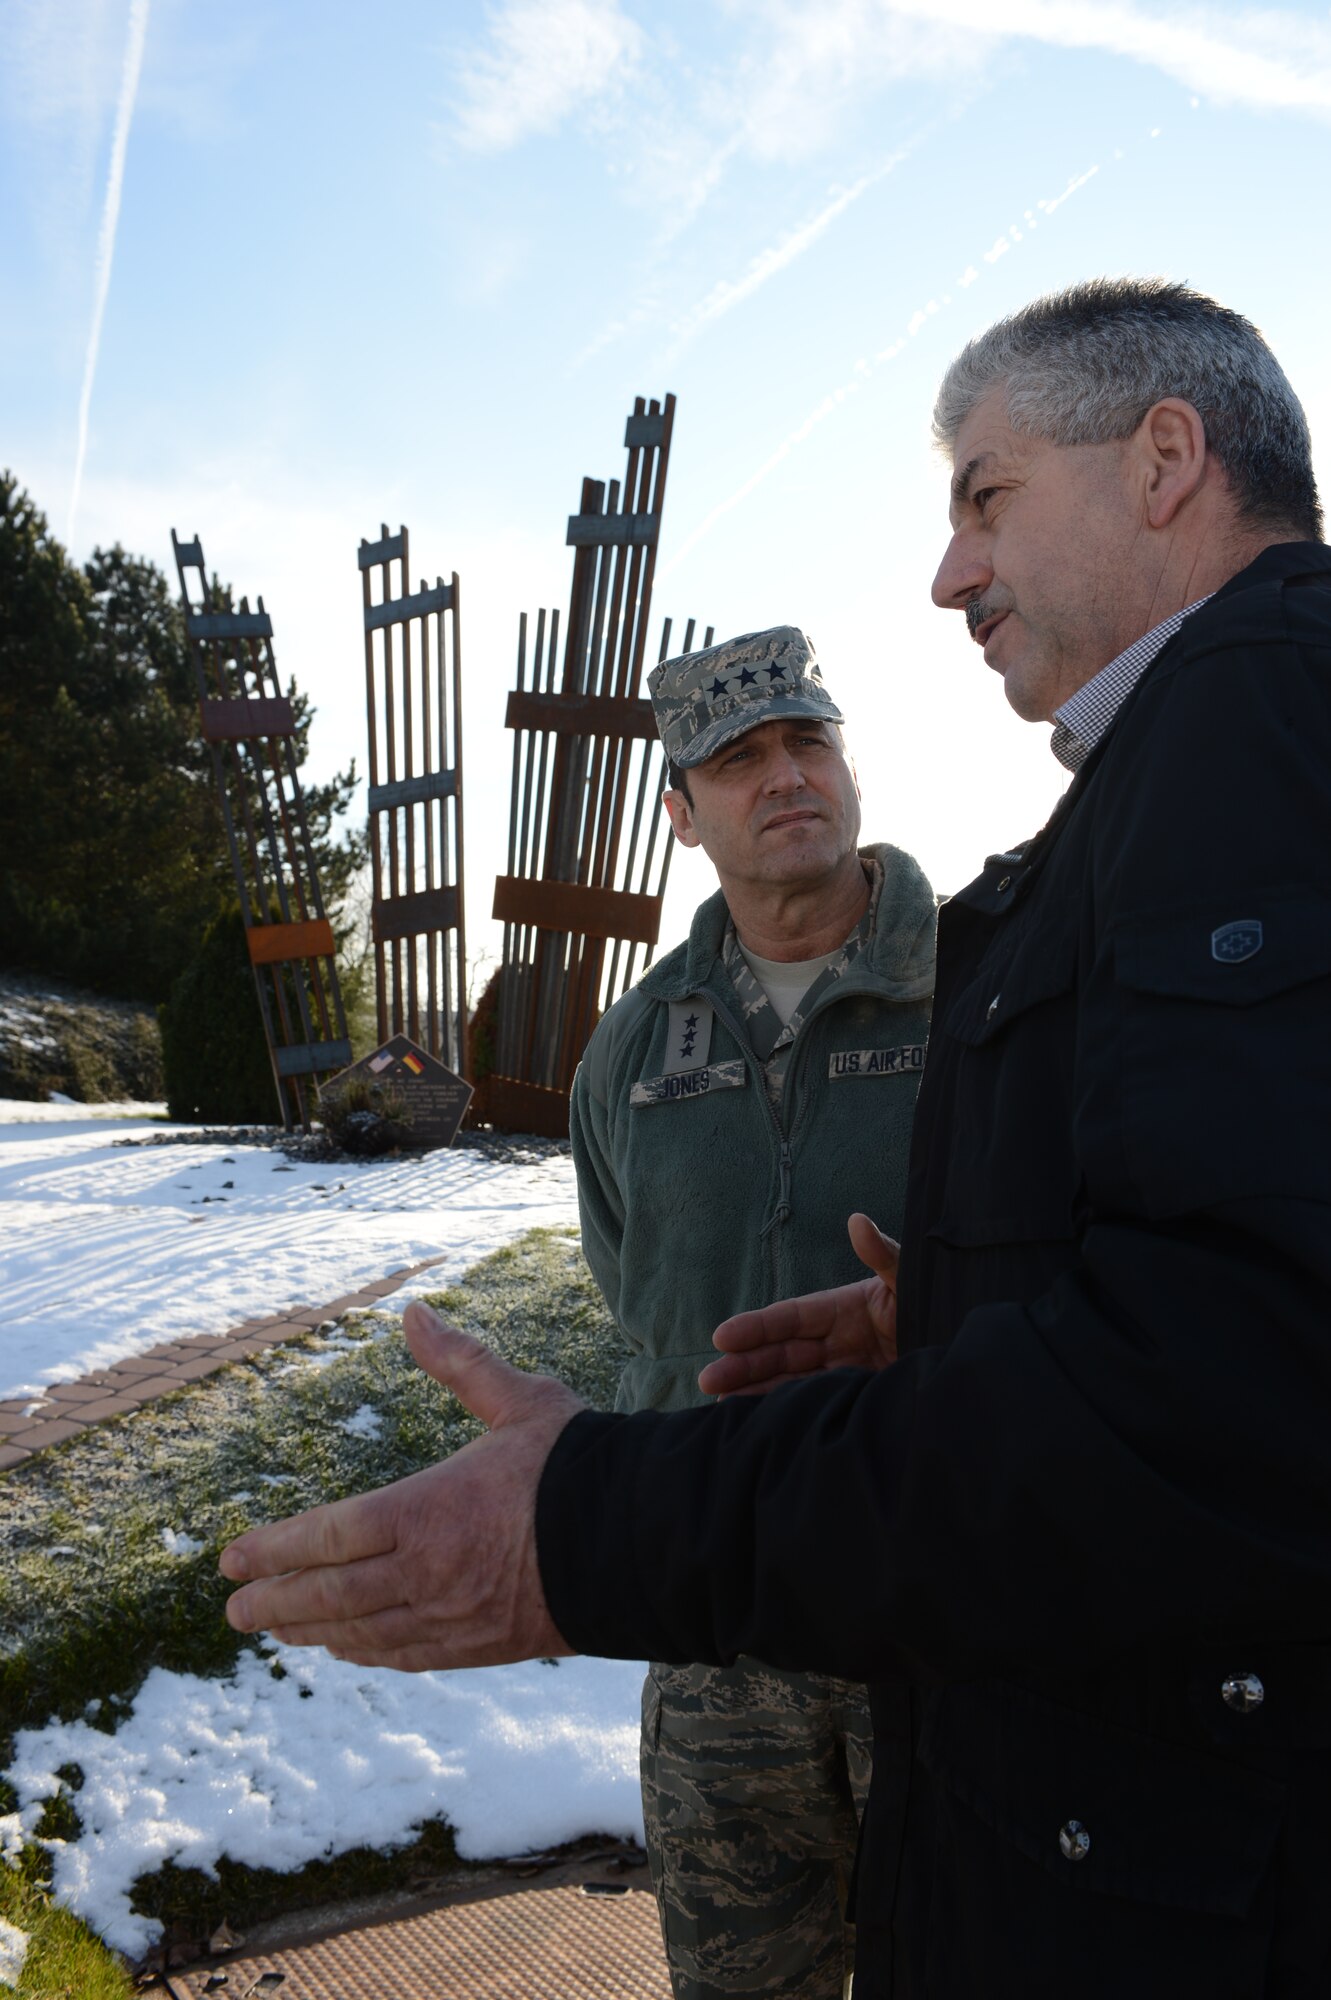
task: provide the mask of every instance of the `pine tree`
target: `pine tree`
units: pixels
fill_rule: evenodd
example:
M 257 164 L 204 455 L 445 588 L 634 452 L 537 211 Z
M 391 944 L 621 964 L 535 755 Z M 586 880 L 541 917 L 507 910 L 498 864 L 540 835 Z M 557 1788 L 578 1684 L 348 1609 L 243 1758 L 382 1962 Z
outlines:
M 83 573 L 69 562 L 37 508 L 9 474 L 0 476 L 0 965 L 53 974 L 119 997 L 162 1001 L 208 927 L 236 897 L 209 757 L 200 736 L 196 692 L 181 612 L 160 569 L 120 547 L 95 552 Z M 346 807 L 355 783 L 354 766 L 304 793 L 327 907 L 336 908 L 360 856 L 362 841 L 334 836 L 333 822 Z M 292 683 L 297 761 L 306 757 L 311 708 Z

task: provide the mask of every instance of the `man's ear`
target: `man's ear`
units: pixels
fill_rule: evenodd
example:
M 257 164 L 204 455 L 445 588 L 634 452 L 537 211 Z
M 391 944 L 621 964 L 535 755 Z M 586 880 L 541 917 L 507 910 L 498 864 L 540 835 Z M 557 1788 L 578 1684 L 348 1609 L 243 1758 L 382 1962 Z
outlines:
M 675 836 L 684 847 L 697 847 L 700 843 L 700 836 L 696 828 L 688 799 L 682 791 L 668 788 L 662 793 L 662 800 L 670 820 Z
M 1168 527 L 1181 509 L 1201 488 L 1207 476 L 1209 456 L 1203 421 L 1195 407 L 1185 399 L 1170 397 L 1155 403 L 1142 420 L 1134 437 L 1145 467 L 1144 499 L 1147 522 L 1153 528 Z

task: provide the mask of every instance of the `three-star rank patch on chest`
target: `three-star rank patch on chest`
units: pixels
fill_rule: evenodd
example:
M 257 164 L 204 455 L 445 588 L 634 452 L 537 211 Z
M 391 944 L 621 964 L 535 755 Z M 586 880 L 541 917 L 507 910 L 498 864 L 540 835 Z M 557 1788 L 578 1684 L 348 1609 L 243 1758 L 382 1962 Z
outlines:
M 705 1068 L 709 1059 L 715 1012 L 710 1002 L 698 995 L 689 995 L 684 1000 L 669 1003 L 667 1041 L 663 1072 L 668 1075 Z
M 719 1089 L 745 1087 L 748 1080 L 746 1065 L 742 1057 L 713 1064 L 709 1062 L 715 1013 L 710 1002 L 696 994 L 670 1004 L 663 1074 L 638 1080 L 630 1088 L 630 1104 L 635 1108 L 707 1095 Z

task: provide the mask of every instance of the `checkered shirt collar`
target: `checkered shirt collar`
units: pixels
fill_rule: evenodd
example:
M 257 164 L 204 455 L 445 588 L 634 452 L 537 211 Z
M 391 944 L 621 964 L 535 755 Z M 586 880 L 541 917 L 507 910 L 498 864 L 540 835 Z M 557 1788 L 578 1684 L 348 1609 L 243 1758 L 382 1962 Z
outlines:
M 1125 699 L 1169 640 L 1177 633 L 1185 619 L 1210 600 L 1210 593 L 1161 622 L 1122 652 L 1055 711 L 1051 748 L 1057 760 L 1073 774 L 1107 733 Z

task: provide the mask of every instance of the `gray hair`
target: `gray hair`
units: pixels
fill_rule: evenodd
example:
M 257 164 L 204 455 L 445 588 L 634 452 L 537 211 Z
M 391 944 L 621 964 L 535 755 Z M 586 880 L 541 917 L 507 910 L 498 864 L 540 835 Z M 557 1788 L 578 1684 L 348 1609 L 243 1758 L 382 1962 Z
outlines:
M 1008 420 L 1015 430 L 1063 445 L 1101 443 L 1129 438 L 1155 402 L 1172 395 L 1190 402 L 1201 416 L 1208 445 L 1228 477 L 1241 516 L 1264 526 L 1291 529 L 1301 538 L 1321 539 L 1322 519 L 1305 412 L 1264 338 L 1248 320 L 1185 286 L 1158 279 L 1098 279 L 1037 300 L 970 341 L 950 366 L 942 382 L 932 419 L 935 438 L 950 453 L 966 416 L 991 389 L 1005 387 Z

